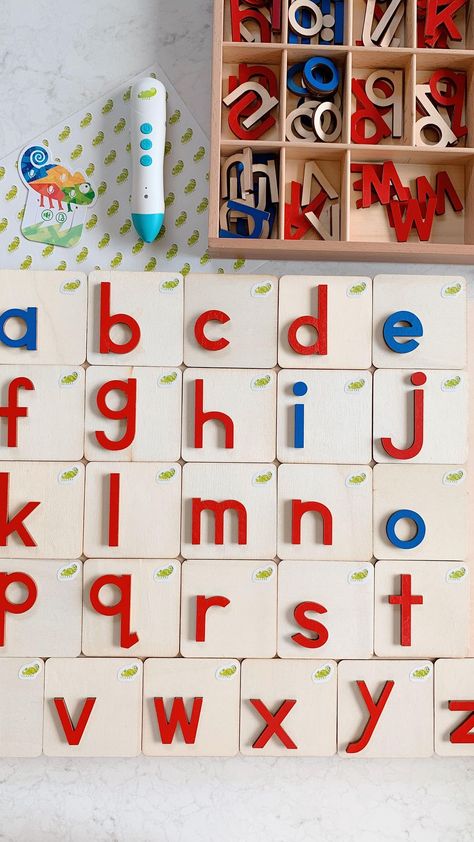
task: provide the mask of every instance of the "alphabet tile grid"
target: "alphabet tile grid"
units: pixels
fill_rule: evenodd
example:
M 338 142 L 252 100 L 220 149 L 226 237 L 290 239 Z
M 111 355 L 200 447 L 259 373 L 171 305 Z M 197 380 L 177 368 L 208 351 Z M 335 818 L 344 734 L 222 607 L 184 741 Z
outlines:
M 383 757 L 474 755 L 474 660 L 469 657 L 468 483 L 466 474 L 468 405 L 466 284 L 463 278 L 438 276 L 289 276 L 104 272 L 2 272 L 0 281 L 0 756 L 229 756 L 233 755 Z

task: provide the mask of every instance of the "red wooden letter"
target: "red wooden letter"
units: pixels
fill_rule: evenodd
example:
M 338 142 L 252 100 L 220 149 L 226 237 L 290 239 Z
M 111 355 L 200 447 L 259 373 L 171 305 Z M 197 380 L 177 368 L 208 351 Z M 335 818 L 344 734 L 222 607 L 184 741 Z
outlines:
M 271 41 L 271 25 L 269 20 L 257 9 L 250 9 L 246 6 L 241 10 L 239 6 L 240 0 L 230 0 L 231 28 L 231 35 L 232 41 L 238 41 L 247 40 L 241 37 L 241 23 L 250 19 L 256 22 L 260 30 L 260 40 L 265 43 Z
M 267 724 L 253 744 L 252 747 L 256 749 L 263 748 L 274 735 L 280 740 L 287 749 L 296 749 L 297 746 L 282 727 L 281 723 L 296 703 L 296 700 L 285 700 L 273 715 L 260 699 L 250 699 L 250 702 Z
M 301 520 L 303 515 L 308 512 L 315 512 L 321 515 L 323 522 L 323 545 L 332 545 L 332 530 L 333 524 L 331 511 L 322 503 L 312 501 L 304 502 L 300 499 L 292 499 L 292 544 L 301 544 Z
M 116 548 L 119 544 L 120 497 L 120 473 L 111 473 L 109 476 L 109 518 L 108 541 L 108 546 Z
M 387 680 L 376 702 L 374 702 L 366 685 L 365 681 L 357 681 L 357 685 L 369 713 L 369 718 L 360 738 L 356 741 L 349 743 L 346 749 L 346 753 L 357 753 L 364 749 L 368 744 L 389 697 L 394 685 L 394 680 Z
M 400 644 L 403 646 L 411 646 L 411 606 L 417 604 L 423 604 L 423 595 L 412 595 L 411 590 L 411 574 L 400 574 L 400 595 L 390 595 L 388 600 L 391 605 L 400 605 Z
M 401 202 L 397 200 L 391 200 L 389 204 L 389 208 L 398 243 L 399 242 L 406 242 L 412 229 L 416 229 L 418 236 L 421 241 L 428 241 L 430 236 L 437 204 L 437 198 L 429 198 L 427 202 L 423 207 L 417 198 L 410 198 L 405 202 Z
M 208 339 L 204 332 L 204 328 L 207 323 L 211 321 L 215 321 L 224 324 L 230 321 L 230 317 L 224 312 L 220 310 L 208 310 L 201 314 L 196 320 L 194 328 L 194 333 L 196 341 L 205 349 L 211 351 L 216 351 L 221 350 L 230 344 L 228 340 L 224 338 L 213 340 Z
M 201 379 L 196 379 L 195 384 L 195 411 L 194 428 L 195 436 L 194 447 L 200 450 L 203 446 L 203 428 L 205 423 L 211 420 L 219 422 L 223 425 L 225 432 L 225 449 L 233 449 L 234 445 L 234 425 L 232 419 L 227 414 L 217 411 L 204 412 L 203 403 L 204 381 Z
M 64 698 L 56 697 L 54 702 L 66 739 L 69 745 L 79 745 L 93 708 L 97 698 L 89 697 L 84 700 L 83 706 L 75 727 L 73 723 L 67 707 Z
M 214 543 L 221 546 L 224 542 L 224 515 L 226 510 L 232 510 L 236 512 L 238 519 L 238 544 L 243 545 L 247 543 L 247 512 L 245 506 L 237 500 L 226 500 L 219 502 L 212 500 L 203 500 L 200 498 L 192 498 L 192 545 L 201 544 L 201 513 L 206 510 L 211 511 L 215 517 L 215 532 Z
M 7 407 L 0 407 L 0 417 L 7 418 L 7 447 L 17 447 L 18 443 L 18 418 L 28 416 L 28 408 L 18 406 L 18 393 L 20 389 L 31 390 L 35 389 L 33 382 L 29 378 L 23 377 L 16 377 L 8 385 Z
M 230 600 L 223 596 L 219 596 L 207 597 L 203 595 L 198 595 L 196 598 L 196 613 L 195 636 L 196 642 L 205 642 L 206 626 L 206 617 L 208 609 L 212 607 L 225 607 L 230 604 Z
M 303 355 L 317 354 L 318 355 L 327 355 L 327 285 L 317 285 L 318 305 L 318 318 L 311 315 L 302 316 L 293 321 L 288 330 L 288 343 L 295 353 Z M 317 340 L 311 345 L 307 346 L 303 345 L 298 341 L 297 332 L 304 325 L 314 328 L 317 333 Z
M 35 581 L 27 574 L 23 572 L 16 572 L 12 573 L 0 572 L 0 647 L 5 646 L 5 636 L 6 614 L 22 614 L 31 609 L 35 602 L 37 597 L 37 587 Z M 27 595 L 23 602 L 19 603 L 13 603 L 8 600 L 6 593 L 9 585 L 15 583 L 23 585 L 27 591 Z
M 101 576 L 94 581 L 91 586 L 89 596 L 91 604 L 96 612 L 105 616 L 120 616 L 120 647 L 129 649 L 139 641 L 138 633 L 130 631 L 131 617 L 131 574 L 115 575 L 111 574 Z M 101 589 L 107 585 L 111 585 L 117 588 L 120 593 L 120 597 L 118 601 L 112 605 L 105 605 L 100 601 L 99 596 Z
M 470 744 L 474 743 L 474 700 L 454 700 L 448 702 L 449 711 L 458 711 L 469 712 L 469 714 L 450 734 L 450 742 L 454 744 Z
M 318 648 L 322 646 L 327 642 L 329 635 L 326 627 L 321 623 L 306 616 L 307 611 L 322 614 L 327 613 L 327 609 L 323 606 L 315 602 L 307 601 L 297 605 L 294 610 L 294 619 L 299 626 L 314 633 L 316 637 L 307 637 L 299 632 L 292 635 L 292 639 L 296 644 L 306 648 Z
M 113 353 L 124 354 L 131 352 L 136 348 L 140 340 L 141 333 L 139 325 L 133 317 L 128 314 L 119 314 L 111 315 L 110 310 L 110 282 L 102 282 L 100 289 L 100 336 L 99 349 L 101 354 Z M 112 327 L 118 324 L 125 325 L 129 330 L 131 335 L 128 341 L 120 344 L 115 342 L 111 339 L 110 332 Z
M 423 389 L 416 388 L 413 392 L 413 439 L 411 445 L 405 448 L 399 448 L 392 444 L 392 438 L 382 437 L 381 442 L 383 448 L 388 455 L 395 459 L 406 460 L 411 459 L 418 455 L 423 447 L 424 433 L 424 394 Z M 422 372 L 415 372 L 411 377 L 411 383 L 415 386 L 423 386 L 426 382 L 426 375 Z
M 153 699 L 155 708 L 158 727 L 162 744 L 168 745 L 172 743 L 178 726 L 179 726 L 186 744 L 193 744 L 195 743 L 203 701 L 203 697 L 195 697 L 190 718 L 188 719 L 184 702 L 183 697 L 174 697 L 169 719 L 167 719 L 163 697 L 156 697 Z
M 9 517 L 9 473 L 1 472 L 0 475 L 0 546 L 7 546 L 9 536 L 16 532 L 19 540 L 26 546 L 31 547 L 37 546 L 34 540 L 23 522 L 40 504 L 40 502 L 29 502 L 22 507 L 10 520 Z
M 107 450 L 121 450 L 130 446 L 134 440 L 136 431 L 136 378 L 131 378 L 126 381 L 114 380 L 104 383 L 99 389 L 97 393 L 97 407 L 103 416 L 112 420 L 125 421 L 126 425 L 125 431 L 122 437 L 118 440 L 113 440 L 108 438 L 103 431 L 95 431 L 96 439 L 100 446 Z M 119 409 L 114 410 L 107 407 L 106 399 L 110 392 L 115 390 L 123 393 L 126 399 L 124 405 Z

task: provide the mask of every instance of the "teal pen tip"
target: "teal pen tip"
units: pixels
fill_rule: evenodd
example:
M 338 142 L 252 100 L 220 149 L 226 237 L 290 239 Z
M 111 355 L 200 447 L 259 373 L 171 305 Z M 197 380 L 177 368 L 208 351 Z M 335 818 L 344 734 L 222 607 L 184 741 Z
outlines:
M 132 220 L 135 228 L 138 234 L 146 243 L 150 243 L 154 241 L 158 235 L 162 227 L 164 219 L 164 213 L 142 214 L 136 214 L 132 213 Z

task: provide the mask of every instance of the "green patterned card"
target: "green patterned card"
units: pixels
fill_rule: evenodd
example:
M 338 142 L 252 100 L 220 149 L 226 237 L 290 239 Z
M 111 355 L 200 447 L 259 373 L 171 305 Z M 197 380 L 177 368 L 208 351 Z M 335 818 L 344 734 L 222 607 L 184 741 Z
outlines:
M 131 174 L 129 130 L 128 124 L 130 88 L 135 79 L 30 142 L 25 149 L 10 154 L 0 164 L 0 264 L 2 268 L 67 269 L 122 268 L 135 271 L 179 271 L 185 275 L 190 271 L 238 271 L 245 265 L 247 271 L 255 271 L 262 261 L 211 260 L 207 252 L 209 158 L 207 138 L 160 68 L 155 66 L 136 76 L 153 75 L 162 80 L 168 92 L 167 109 L 168 119 L 165 156 L 165 223 L 157 240 L 148 245 L 136 235 L 130 217 Z M 35 146 L 42 148 L 46 167 L 52 167 L 62 188 L 60 202 L 41 188 L 41 176 L 28 182 L 28 160 L 23 160 L 23 153 Z M 76 201 L 66 203 L 72 194 L 66 190 L 75 191 Z M 91 201 L 82 202 L 81 188 Z M 91 199 L 88 188 L 95 194 Z

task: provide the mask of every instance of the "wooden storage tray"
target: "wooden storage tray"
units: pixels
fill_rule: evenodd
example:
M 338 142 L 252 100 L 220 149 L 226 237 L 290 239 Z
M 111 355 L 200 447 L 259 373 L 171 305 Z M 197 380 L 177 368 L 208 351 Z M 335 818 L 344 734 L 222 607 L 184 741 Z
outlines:
M 349 260 L 354 259 L 468 264 L 474 261 L 474 18 L 467 5 L 465 19 L 461 19 L 462 42 L 443 49 L 416 48 L 416 0 L 407 0 L 405 22 L 402 31 L 402 46 L 387 48 L 356 46 L 352 22 L 362 20 L 365 0 L 349 0 L 345 5 L 345 46 L 325 46 L 288 43 L 288 0 L 282 0 L 282 23 L 281 40 L 270 43 L 231 42 L 228 15 L 228 0 L 215 0 L 212 91 L 211 162 L 209 230 L 209 251 L 212 256 L 261 259 Z M 435 217 L 430 242 L 420 242 L 415 233 L 410 234 L 408 242 L 397 242 L 393 231 L 380 215 L 380 205 L 355 212 L 356 195 L 352 189 L 351 162 L 381 162 L 391 160 L 406 176 L 430 174 L 441 166 L 447 170 L 464 204 L 463 212 L 455 213 L 447 201 L 445 216 Z M 280 202 L 272 239 L 219 238 L 220 183 L 218 174 L 222 160 L 248 146 L 255 152 L 274 152 L 278 157 Z M 288 65 L 315 55 L 330 56 L 343 71 L 343 124 L 341 138 L 335 143 L 285 141 L 285 116 L 291 109 L 288 99 L 294 96 L 286 89 L 286 74 Z M 360 145 L 350 142 L 351 82 L 353 71 L 380 69 L 404 69 L 403 137 L 388 144 Z M 426 146 L 415 146 L 415 81 L 425 81 L 427 72 L 439 68 L 464 71 L 466 75 L 465 121 L 469 131 L 463 145 L 433 149 Z M 312 160 L 339 183 L 341 208 L 340 241 L 326 241 L 315 237 L 297 240 L 284 240 L 284 204 L 288 199 L 289 180 L 300 174 L 305 160 Z M 280 81 L 279 105 L 275 112 L 277 123 L 273 130 L 260 140 L 248 142 L 237 139 L 229 129 L 222 98 L 227 78 L 240 62 L 271 65 Z

